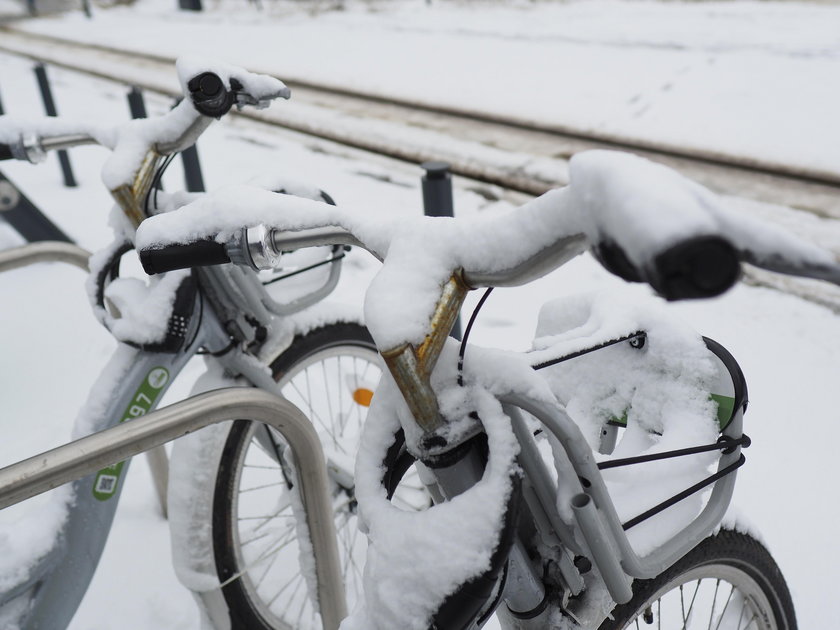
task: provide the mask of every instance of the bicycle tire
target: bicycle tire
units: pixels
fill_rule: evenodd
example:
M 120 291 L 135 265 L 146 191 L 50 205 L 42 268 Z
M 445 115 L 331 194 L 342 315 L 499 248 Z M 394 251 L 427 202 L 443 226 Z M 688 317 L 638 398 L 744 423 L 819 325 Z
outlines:
M 213 501 L 212 536 L 216 567 L 233 628 L 268 630 L 321 628 L 320 622 L 309 599 L 303 576 L 292 574 L 300 562 L 290 505 L 287 501 L 290 476 L 275 459 L 261 452 L 259 444 L 254 438 L 257 427 L 247 421 L 236 421 L 228 434 L 217 474 Z M 329 461 L 341 471 L 332 470 L 337 532 L 349 609 L 361 589 L 361 569 L 367 542 L 356 526 L 356 507 L 350 482 L 341 476 L 349 473 L 351 480 L 356 446 L 372 391 L 381 372 L 378 353 L 367 330 L 358 324 L 339 323 L 326 325 L 296 337 L 290 346 L 270 366 L 275 379 L 283 385 L 284 394 L 312 419 L 322 438 Z M 311 382 L 319 370 L 325 383 L 338 385 L 338 390 L 317 401 L 306 401 L 306 393 L 318 387 Z M 248 519 L 265 520 L 266 516 L 276 517 L 250 529 L 274 529 L 274 538 L 258 543 L 245 538 L 249 530 Z M 249 515 L 260 494 L 275 502 L 268 515 Z M 272 478 L 271 485 L 257 488 L 244 507 L 240 496 L 249 483 L 261 484 L 259 478 Z M 353 379 L 353 391 L 342 395 L 348 377 Z M 338 363 L 337 378 L 327 381 L 327 373 L 336 368 Z M 338 425 L 331 421 L 340 418 L 351 402 L 350 411 Z M 257 549 L 266 547 L 271 554 L 261 556 Z M 341 361 L 346 362 L 347 372 L 341 370 Z M 330 408 L 330 400 L 337 403 L 337 409 Z M 256 545 L 252 551 L 243 548 L 250 544 Z M 262 586 L 273 583 L 272 590 Z M 287 591 L 273 595 L 279 588 Z M 329 414 L 329 424 L 322 416 Z
M 696 628 L 724 630 L 797 630 L 797 625 L 791 596 L 783 576 L 773 558 L 763 545 L 747 534 L 725 529 L 706 539 L 674 565 L 655 578 L 635 581 L 633 585 L 634 596 L 631 601 L 615 608 L 611 618 L 602 623 L 599 630 L 623 630 L 631 628 Z

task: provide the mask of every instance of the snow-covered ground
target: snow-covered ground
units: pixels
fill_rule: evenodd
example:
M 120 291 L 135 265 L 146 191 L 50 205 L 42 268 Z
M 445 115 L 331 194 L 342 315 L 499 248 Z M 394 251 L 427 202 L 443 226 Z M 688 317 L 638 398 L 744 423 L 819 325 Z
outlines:
M 310 14 L 290 4 L 267 4 L 264 11 L 221 3 L 199 16 L 173 13 L 170 1 L 147 0 L 132 7 L 98 11 L 90 24 L 78 16 L 32 22 L 30 28 L 173 54 L 195 49 L 261 70 L 438 101 L 725 150 L 838 171 L 840 151 L 830 113 L 839 111 L 840 6 L 800 4 L 622 3 L 521 4 L 513 7 L 410 3 L 350 5 L 348 10 Z M 838 430 L 834 387 L 840 378 L 835 339 L 840 339 L 840 320 L 826 309 L 768 290 L 742 286 L 714 301 L 669 306 L 703 333 L 720 341 L 739 359 L 751 387 L 747 429 L 754 441 L 740 475 L 735 501 L 743 515 L 758 527 L 788 578 L 803 628 L 831 628 L 835 621 L 830 609 L 840 561 L 835 524 L 840 513 L 832 466 Z M 0 462 L 9 462 L 64 441 L 89 385 L 115 345 L 89 315 L 78 270 L 43 266 L 0 275 L 3 415 Z M 282 170 L 322 186 L 341 202 L 407 214 L 420 212 L 419 169 L 289 133 L 225 121 L 206 133 L 199 148 L 209 187 L 248 180 L 256 171 Z M 197 620 L 192 602 L 170 570 L 166 523 L 158 515 L 144 460 L 134 463 L 103 562 L 71 628 L 196 628 Z M 81 244 L 93 249 L 106 243 L 108 194 L 96 184 L 102 151 L 88 147 L 72 154 L 81 188 L 64 190 L 55 159 L 39 167 L 4 163 L 2 170 Z M 532 338 L 538 304 L 550 297 L 620 283 L 585 256 L 528 288 L 495 291 L 478 321 L 472 339 L 483 345 L 525 349 Z M 124 89 L 61 71 L 52 71 L 60 113 L 115 121 L 127 118 Z M 27 63 L 0 56 L 0 88 L 6 112 L 28 114 L 40 105 Z M 357 302 L 376 265 L 360 253 L 348 263 L 337 299 Z M 461 187 L 456 190 L 457 213 L 490 212 L 503 205 Z M 15 244 L 15 236 L 0 226 L 0 246 Z M 177 163 L 168 175 L 167 188 L 180 185 Z M 149 110 L 161 112 L 169 103 L 152 100 Z
M 301 78 L 414 100 L 480 110 L 601 132 L 661 141 L 836 172 L 840 169 L 840 150 L 836 132 L 836 113 L 840 108 L 840 6 L 833 3 L 749 2 L 556 2 L 474 3 L 406 1 L 392 2 L 262 2 L 262 11 L 236 0 L 207 1 L 204 14 L 174 13 L 173 0 L 144 0 L 127 7 L 98 11 L 90 21 L 80 13 L 68 17 L 46 18 L 20 26 L 35 31 L 167 55 L 198 52 L 289 79 Z

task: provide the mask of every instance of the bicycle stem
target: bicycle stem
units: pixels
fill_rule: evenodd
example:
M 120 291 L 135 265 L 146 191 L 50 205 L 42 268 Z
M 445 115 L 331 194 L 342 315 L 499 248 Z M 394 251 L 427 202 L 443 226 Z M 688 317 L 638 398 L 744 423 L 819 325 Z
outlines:
M 471 289 L 464 281 L 460 272 L 455 272 L 443 287 L 430 322 L 430 331 L 420 345 L 416 347 L 412 344 L 405 344 L 381 353 L 417 424 L 428 434 L 434 433 L 445 425 L 445 419 L 440 415 L 437 399 L 431 387 L 430 376 L 435 366 L 448 336 L 456 320 L 467 294 Z
M 110 191 L 112 196 L 135 228 L 147 217 L 144 208 L 144 200 L 151 190 L 161 156 L 155 149 L 149 149 L 134 176 L 132 184 L 124 184 Z

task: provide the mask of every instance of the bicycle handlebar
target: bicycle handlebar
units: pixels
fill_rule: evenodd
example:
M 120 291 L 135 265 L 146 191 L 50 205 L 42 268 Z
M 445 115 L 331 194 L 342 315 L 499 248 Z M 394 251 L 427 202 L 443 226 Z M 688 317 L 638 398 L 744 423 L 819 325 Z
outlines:
M 668 300 L 717 296 L 738 281 L 741 261 L 790 275 L 818 278 L 840 285 L 840 265 L 833 253 L 793 235 L 731 210 L 709 191 L 667 169 L 630 155 L 598 152 L 573 158 L 570 186 L 544 195 L 509 215 L 488 216 L 479 221 L 452 222 L 452 234 L 437 248 L 469 287 L 522 285 L 549 272 L 589 249 L 608 270 L 629 281 L 646 282 Z M 442 225 L 393 221 L 330 208 L 310 201 L 266 197 L 260 190 L 242 187 L 215 198 L 207 198 L 170 216 L 155 217 L 138 232 L 141 246 L 158 247 L 178 242 L 177 233 L 206 235 L 192 223 L 213 212 L 214 224 L 230 233 L 241 229 L 240 225 L 273 219 L 263 238 L 252 240 L 250 230 L 239 249 L 250 255 L 234 262 L 261 269 L 261 257 L 271 260 L 285 250 L 333 243 L 359 245 L 381 258 L 387 255 L 394 238 L 408 239 L 422 256 L 422 234 L 438 239 Z M 464 238 L 483 244 L 479 247 L 463 247 Z M 225 217 L 223 207 L 235 205 L 237 212 Z M 397 264 L 407 264 L 404 255 Z
M 231 262 L 230 256 L 224 244 L 211 239 L 205 239 L 186 244 L 176 244 L 157 249 L 140 250 L 139 254 L 141 263 L 145 272 L 150 275 L 158 274 L 179 269 L 190 268 L 196 266 L 206 266 L 222 264 Z
M 144 248 L 138 252 L 145 272 L 151 275 L 173 270 L 232 262 L 258 270 L 272 268 L 282 252 L 324 245 L 349 244 L 364 247 L 363 243 L 347 231 L 335 228 L 315 228 L 293 232 L 263 229 L 257 237 L 254 230 L 245 230 L 226 243 L 208 239 L 183 244 L 179 243 L 157 248 Z M 732 287 L 740 275 L 740 260 L 733 246 L 720 236 L 690 238 L 678 243 L 656 256 L 652 269 L 644 270 L 627 267 L 626 257 L 622 267 L 615 266 L 615 252 L 607 260 L 602 256 L 605 251 L 617 252 L 621 250 L 599 248 L 601 261 L 607 269 L 631 281 L 645 281 L 666 299 L 674 300 L 717 296 Z M 493 274 L 463 272 L 464 280 L 471 287 L 494 286 L 518 286 L 559 266 L 579 253 L 589 245 L 582 234 L 565 239 L 530 258 L 518 267 Z
M 716 297 L 732 287 L 740 276 L 740 260 L 738 252 L 728 240 L 718 235 L 707 235 L 687 238 L 652 256 L 649 265 L 642 267 L 634 265 L 619 246 L 612 241 L 601 242 L 592 248 L 593 254 L 607 270 L 630 282 L 646 282 L 665 298 L 671 300 Z

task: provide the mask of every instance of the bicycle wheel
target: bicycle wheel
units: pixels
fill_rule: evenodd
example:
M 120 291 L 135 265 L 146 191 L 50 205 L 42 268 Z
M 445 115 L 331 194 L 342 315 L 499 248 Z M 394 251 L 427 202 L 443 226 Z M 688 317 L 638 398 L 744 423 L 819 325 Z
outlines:
M 790 593 L 780 570 L 767 550 L 751 536 L 730 530 L 723 530 L 708 538 L 662 574 L 649 580 L 638 580 L 633 584 L 634 598 L 626 604 L 616 607 L 612 619 L 604 622 L 599 630 L 620 630 L 642 628 L 737 630 L 796 630 L 797 626 Z
M 289 494 L 293 477 L 279 454 L 285 446 L 280 435 L 245 420 L 233 424 L 225 445 L 215 485 L 212 528 L 216 567 L 234 628 L 277 630 L 321 628 L 320 620 L 312 604 L 301 566 L 307 564 L 298 547 L 296 525 Z M 311 419 L 321 437 L 332 483 L 337 535 L 348 604 L 351 610 L 361 589 L 361 572 L 368 541 L 358 530 L 353 482 L 353 468 L 357 444 L 372 395 L 381 374 L 379 357 L 367 330 L 356 324 L 331 324 L 295 338 L 290 347 L 270 366 L 285 395 Z

